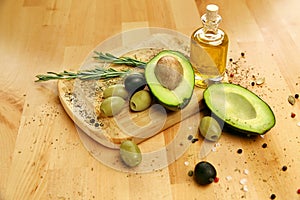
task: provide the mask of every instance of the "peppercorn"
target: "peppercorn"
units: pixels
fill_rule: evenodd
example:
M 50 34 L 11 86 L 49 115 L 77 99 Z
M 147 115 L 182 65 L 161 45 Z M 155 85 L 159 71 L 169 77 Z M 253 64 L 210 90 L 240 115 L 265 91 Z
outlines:
M 262 148 L 266 148 L 267 147 L 267 143 L 263 143 Z
M 256 83 L 252 81 L 251 84 L 251 86 L 254 86 L 255 84 Z
M 298 99 L 299 98 L 299 94 L 295 94 L 295 98 Z
M 245 53 L 243 52 L 241 52 L 241 56 L 244 57 L 245 55 Z
M 273 193 L 270 197 L 270 199 L 275 199 L 276 197 L 275 193 L 274 195 Z
M 243 150 L 242 149 L 238 149 L 237 152 L 239 154 L 241 154 Z
M 286 171 L 287 170 L 287 166 L 283 166 L 282 169 L 282 171 Z
M 200 139 L 196 138 L 193 138 L 191 142 L 194 143 L 198 141 Z
M 192 134 L 191 136 L 190 134 L 188 137 L 188 140 L 192 140 L 193 138 Z
M 231 62 L 234 60 L 231 58 L 228 60 Z
M 188 176 L 192 177 L 194 173 L 193 170 L 189 170 L 191 171 L 188 171 Z

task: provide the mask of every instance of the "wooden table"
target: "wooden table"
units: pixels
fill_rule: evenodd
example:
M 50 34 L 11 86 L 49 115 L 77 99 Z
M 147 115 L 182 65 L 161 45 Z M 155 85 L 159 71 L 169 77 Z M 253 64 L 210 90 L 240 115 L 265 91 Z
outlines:
M 0 199 L 6 200 L 25 199 L 177 199 L 269 199 L 273 193 L 277 199 L 300 199 L 297 191 L 300 187 L 300 128 L 298 124 L 300 120 L 300 103 L 298 99 L 293 107 L 287 100 L 288 96 L 300 93 L 300 22 L 299 2 L 295 0 L 286 1 L 282 0 L 225 0 L 221 1 L 191 0 L 152 0 L 104 0 L 100 1 L 92 0 L 83 1 L 27 0 L 18 1 L 2 0 L 0 4 L 0 64 L 1 68 L 0 83 L 1 88 L 0 97 Z M 92 157 L 82 144 L 74 124 L 63 109 L 58 98 L 56 81 L 41 83 L 34 82 L 35 75 L 51 71 L 59 71 L 78 68 L 86 56 L 96 45 L 115 34 L 138 27 L 159 27 L 171 29 L 189 35 L 201 24 L 199 16 L 203 13 L 208 2 L 216 2 L 220 7 L 220 13 L 224 19 L 221 26 L 229 34 L 230 42 L 228 59 L 238 60 L 247 77 L 241 83 L 259 95 L 273 108 L 277 121 L 276 126 L 263 137 L 246 138 L 225 132 L 208 156 L 204 159 L 214 164 L 218 173 L 219 181 L 206 187 L 198 186 L 188 174 L 201 159 L 199 155 L 202 139 L 192 144 L 180 158 L 165 168 L 147 173 L 124 173 L 106 166 Z M 265 78 L 265 84 L 252 86 L 250 82 L 259 77 Z M 163 132 L 162 135 L 172 134 L 178 129 L 179 124 Z M 295 118 L 290 117 L 292 112 L 296 114 Z M 242 149 L 242 154 L 237 153 L 237 149 Z M 241 59 L 241 52 L 246 54 Z M 282 170 L 283 166 L 287 167 L 286 171 Z M 262 147 L 265 142 L 267 148 Z

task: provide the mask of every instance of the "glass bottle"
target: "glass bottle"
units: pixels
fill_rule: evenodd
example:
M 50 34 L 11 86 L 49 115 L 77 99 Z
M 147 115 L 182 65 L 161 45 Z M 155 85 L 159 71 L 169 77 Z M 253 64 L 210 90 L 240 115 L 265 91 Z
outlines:
M 222 19 L 218 12 L 219 9 L 217 5 L 209 4 L 206 8 L 206 13 L 200 18 L 204 26 L 194 31 L 191 37 L 190 52 L 190 60 L 195 72 L 195 85 L 199 87 L 204 88 L 208 86 L 212 82 L 218 82 L 222 80 L 225 73 L 228 48 L 228 43 L 229 43 L 227 34 L 223 30 L 218 27 Z

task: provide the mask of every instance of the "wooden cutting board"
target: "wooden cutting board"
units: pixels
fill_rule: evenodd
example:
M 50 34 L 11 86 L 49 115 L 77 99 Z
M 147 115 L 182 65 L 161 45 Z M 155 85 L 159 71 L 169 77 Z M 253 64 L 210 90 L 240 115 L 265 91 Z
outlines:
M 195 87 L 192 98 L 187 107 L 179 111 L 168 111 L 159 104 L 155 103 L 147 110 L 140 112 L 131 112 L 128 105 L 119 114 L 112 117 L 104 117 L 99 114 L 99 108 L 102 101 L 102 91 L 111 84 L 122 83 L 122 78 L 116 78 L 112 80 L 92 80 L 88 81 L 74 80 L 60 80 L 58 83 L 59 98 L 64 108 L 70 117 L 79 128 L 90 137 L 99 143 L 110 148 L 118 148 L 120 143 L 126 139 L 130 139 L 138 143 L 140 143 L 170 127 L 199 112 L 202 106 L 203 90 Z M 162 50 L 162 49 L 144 48 L 128 52 L 123 56 L 131 57 L 146 62 Z M 119 70 L 124 69 L 137 70 L 127 66 L 122 66 L 110 65 L 108 66 Z

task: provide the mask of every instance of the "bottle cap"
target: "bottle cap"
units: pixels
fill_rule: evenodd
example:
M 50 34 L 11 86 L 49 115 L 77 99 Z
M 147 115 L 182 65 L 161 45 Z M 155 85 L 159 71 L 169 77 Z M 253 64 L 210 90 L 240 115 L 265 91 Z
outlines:
M 213 21 L 217 20 L 218 16 L 218 12 L 219 8 L 218 6 L 213 4 L 209 4 L 208 6 L 207 4 L 206 11 L 206 16 L 209 21 Z

